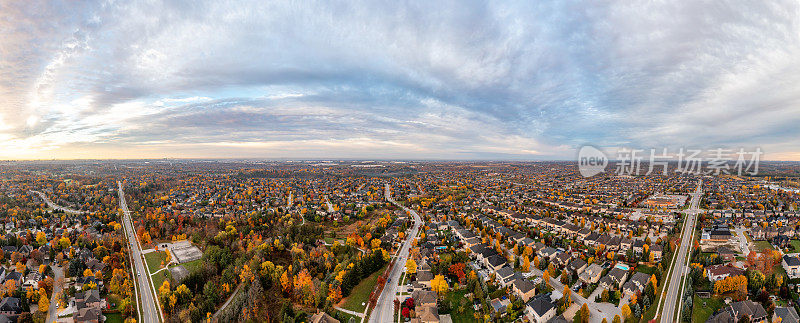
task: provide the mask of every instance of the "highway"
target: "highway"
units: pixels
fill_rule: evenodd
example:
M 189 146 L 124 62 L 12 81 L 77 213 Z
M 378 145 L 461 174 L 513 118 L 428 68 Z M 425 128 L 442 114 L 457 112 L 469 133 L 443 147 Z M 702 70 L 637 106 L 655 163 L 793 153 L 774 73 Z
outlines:
M 56 204 L 49 199 L 44 193 L 37 191 L 30 190 L 29 192 L 37 194 L 50 208 L 68 213 L 77 214 L 81 214 L 85 213 L 85 212 L 78 210 L 61 206 Z
M 676 304 L 681 305 L 682 301 L 682 291 L 681 284 L 687 272 L 688 267 L 687 264 L 689 251 L 693 243 L 694 234 L 697 218 L 697 214 L 701 212 L 699 208 L 699 204 L 702 194 L 702 180 L 700 180 L 696 190 L 692 195 L 689 208 L 683 212 L 687 215 L 681 236 L 681 241 L 676 259 L 673 265 L 668 288 L 666 293 L 660 322 L 664 323 L 671 322 L 676 322 L 680 320 L 680 307 L 676 313 Z
M 405 207 L 397 203 L 391 196 L 390 186 L 387 183 L 385 187 L 386 193 L 386 199 L 391 203 L 401 208 L 412 215 L 414 222 L 413 226 L 406 238 L 396 258 L 395 264 L 388 278 L 389 279 L 377 301 L 368 322 L 382 323 L 395 321 L 394 301 L 399 282 L 400 276 L 404 270 L 412 242 L 419 232 L 422 222 L 418 214 L 413 210 Z
M 133 274 L 139 286 L 136 298 L 140 300 L 140 318 L 137 322 L 161 322 L 160 316 L 161 314 L 156 303 L 153 289 L 151 286 L 149 276 L 143 258 L 141 246 L 136 236 L 125 197 L 121 182 L 118 181 L 118 188 L 120 207 L 123 211 L 123 227 L 127 238 L 131 245 L 131 256 L 133 265 L 135 268 Z

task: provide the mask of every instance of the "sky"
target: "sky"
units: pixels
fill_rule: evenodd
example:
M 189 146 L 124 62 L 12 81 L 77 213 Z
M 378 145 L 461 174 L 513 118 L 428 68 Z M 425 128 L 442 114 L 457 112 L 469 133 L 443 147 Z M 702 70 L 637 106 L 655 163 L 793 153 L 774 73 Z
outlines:
M 448 159 L 538 160 L 573 159 L 579 146 L 648 148 L 761 149 L 769 160 L 800 160 L 800 3 L 793 1 L 450 1 L 24 1 L 0 0 L 0 159 L 167 158 Z

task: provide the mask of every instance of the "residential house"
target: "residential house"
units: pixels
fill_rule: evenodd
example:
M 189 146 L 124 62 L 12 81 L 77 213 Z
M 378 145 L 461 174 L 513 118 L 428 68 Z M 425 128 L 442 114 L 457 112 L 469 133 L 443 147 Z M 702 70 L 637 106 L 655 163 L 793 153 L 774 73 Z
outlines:
M 586 261 L 585 261 L 581 259 L 575 259 L 568 264 L 567 269 L 569 272 L 574 273 L 579 275 L 580 274 L 586 269 L 587 265 Z
M 739 322 L 744 317 L 749 317 L 751 322 L 761 322 L 767 319 L 767 313 L 761 304 L 748 300 L 736 302 L 727 307 L 716 315 L 710 318 L 706 323 L 722 323 Z
M 19 298 L 13 297 L 4 297 L 0 303 L 0 314 L 10 315 L 8 316 L 18 315 L 22 313 L 21 303 Z
M 324 312 L 318 312 L 318 313 L 310 317 L 309 320 L 310 323 L 340 323 L 340 321 L 332 317 L 326 313 Z
M 603 269 L 600 265 L 593 263 L 586 268 L 583 272 L 579 274 L 579 279 L 584 282 L 588 284 L 592 284 L 597 283 L 600 279 Z
M 781 262 L 782 266 L 785 270 L 790 279 L 800 278 L 800 258 L 796 255 L 784 255 Z
M 636 272 L 631 278 L 630 280 L 623 285 L 623 292 L 626 294 L 634 294 L 637 292 L 643 292 L 650 278 L 650 275 L 640 272 Z
M 800 323 L 800 317 L 796 311 L 794 307 L 775 307 L 772 318 L 772 322 L 778 322 L 777 318 L 781 318 L 780 323 Z
M 512 291 L 526 303 L 531 297 L 533 297 L 536 291 L 535 286 L 532 282 L 526 279 L 515 279 L 512 284 Z
M 711 282 L 715 282 L 723 279 L 729 277 L 736 276 L 744 274 L 745 270 L 735 267 L 730 264 L 727 265 L 721 264 L 717 265 L 713 265 L 706 268 L 707 277 Z
M 551 299 L 551 293 L 546 293 L 535 297 L 527 303 L 524 311 L 529 321 L 537 323 L 544 323 L 554 318 L 556 314 L 556 304 Z

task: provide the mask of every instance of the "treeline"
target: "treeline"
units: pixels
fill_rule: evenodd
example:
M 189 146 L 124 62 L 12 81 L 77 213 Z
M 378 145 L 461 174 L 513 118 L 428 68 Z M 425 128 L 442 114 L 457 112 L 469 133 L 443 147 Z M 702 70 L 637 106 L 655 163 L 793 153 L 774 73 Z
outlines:
M 372 252 L 370 255 L 364 256 L 354 262 L 353 268 L 349 269 L 342 279 L 341 287 L 342 297 L 348 297 L 352 290 L 360 281 L 382 268 L 386 263 L 381 252 Z

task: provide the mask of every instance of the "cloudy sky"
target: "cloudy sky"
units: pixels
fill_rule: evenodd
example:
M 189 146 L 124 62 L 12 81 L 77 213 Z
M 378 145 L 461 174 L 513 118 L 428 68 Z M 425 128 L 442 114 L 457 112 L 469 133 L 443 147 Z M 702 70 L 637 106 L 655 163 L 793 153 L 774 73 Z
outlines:
M 591 144 L 600 147 L 631 147 L 762 148 L 767 159 L 800 160 L 800 4 L 795 1 L 492 1 L 329 1 L 24 1 L 0 0 L 0 159 L 216 157 L 281 158 L 520 159 L 571 159 L 580 145 Z

